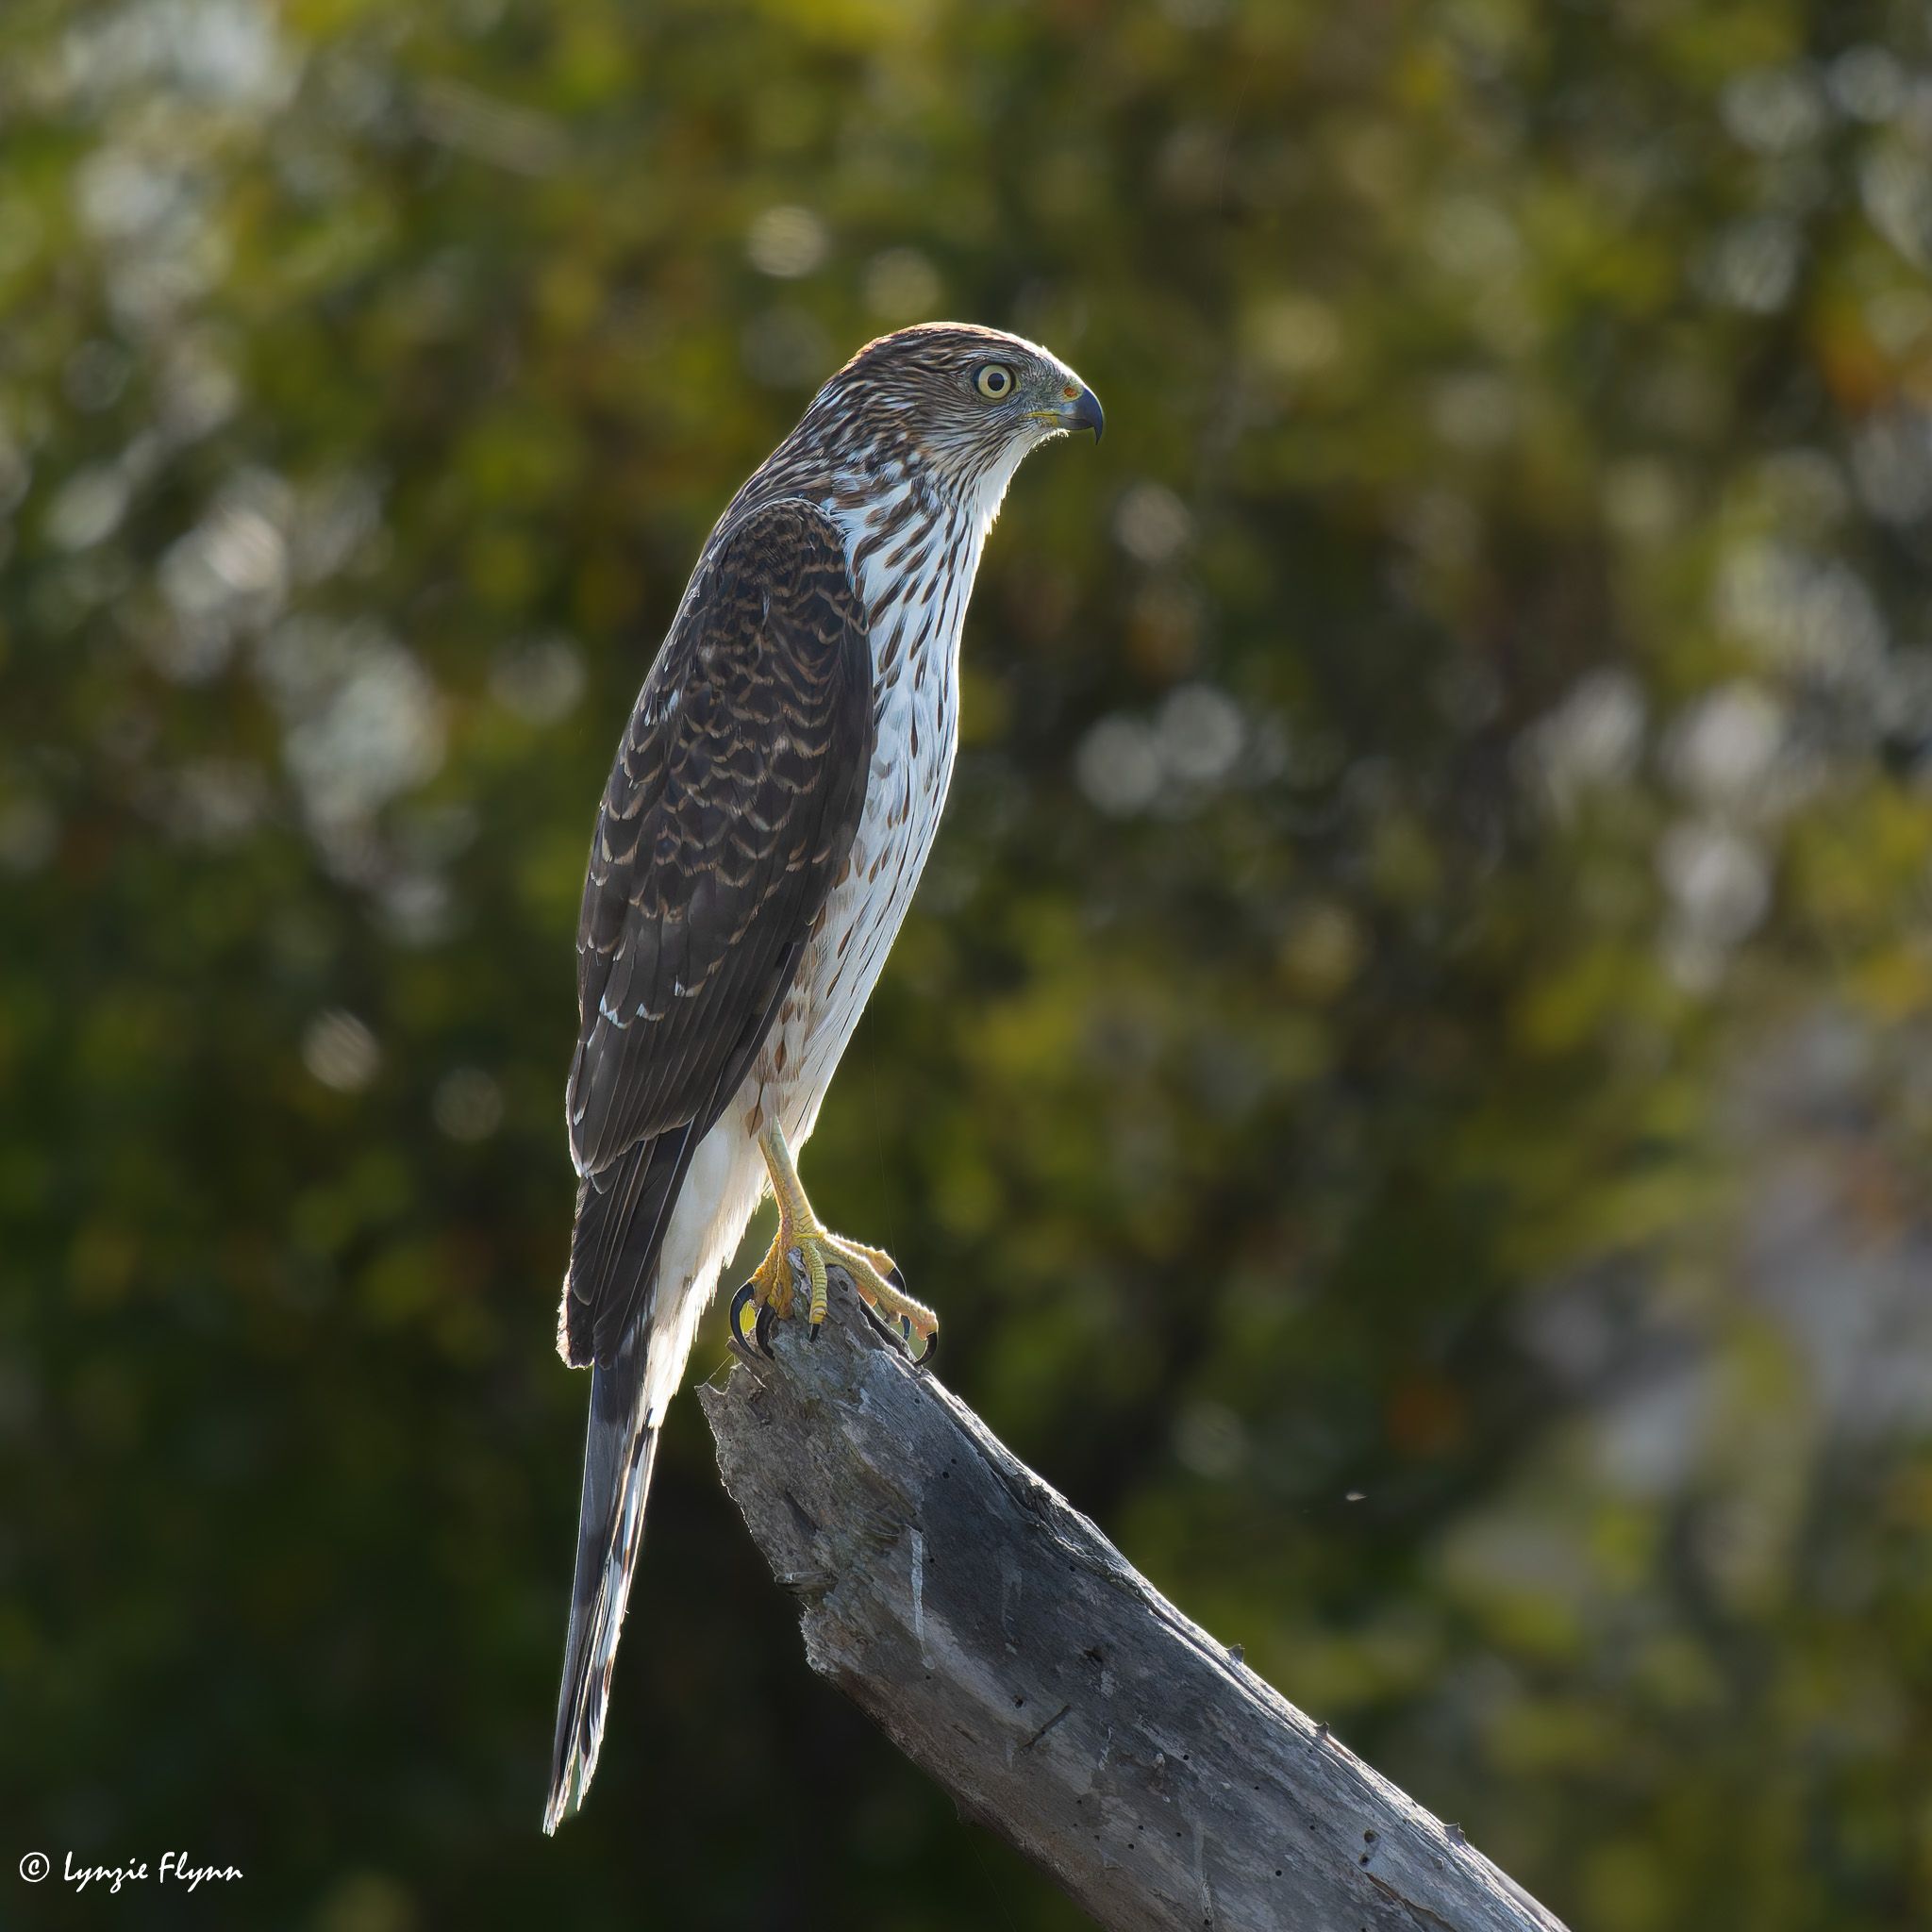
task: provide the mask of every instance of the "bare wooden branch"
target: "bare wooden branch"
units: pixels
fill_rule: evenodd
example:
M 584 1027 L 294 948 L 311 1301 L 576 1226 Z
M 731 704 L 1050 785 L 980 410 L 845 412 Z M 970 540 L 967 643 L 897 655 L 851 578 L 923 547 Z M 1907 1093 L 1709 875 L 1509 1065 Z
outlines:
M 861 1320 L 843 1277 L 834 1276 L 834 1315 L 814 1345 L 798 1321 L 776 1324 L 776 1360 L 702 1390 L 724 1482 L 775 1575 L 798 1598 L 808 1657 L 952 1794 L 960 1809 L 1028 1855 L 1100 1924 L 1118 1932 L 1170 1932 L 1191 1925 L 1242 1932 L 1563 1932 L 1557 1921 L 1471 1845 L 1350 1753 L 1167 1602 L 1087 1520 L 1018 1460 L 938 1381 L 916 1373 Z

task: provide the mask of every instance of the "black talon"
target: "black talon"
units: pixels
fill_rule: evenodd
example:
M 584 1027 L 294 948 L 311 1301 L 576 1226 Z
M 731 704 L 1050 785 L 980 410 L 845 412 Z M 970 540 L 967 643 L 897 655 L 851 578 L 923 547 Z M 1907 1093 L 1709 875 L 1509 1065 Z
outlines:
M 895 1264 L 886 1277 L 890 1285 L 902 1295 L 908 1293 L 908 1285 L 901 1268 Z
M 751 1345 L 752 1336 L 746 1332 L 743 1323 L 744 1309 L 755 1294 L 755 1284 L 748 1280 L 735 1293 L 729 1306 L 727 1320 L 727 1341 L 734 1353 L 751 1366 L 757 1367 L 757 1359 Z
M 823 1322 L 808 1322 L 808 1333 L 809 1341 L 814 1344 L 818 1343 L 822 1338 L 824 1325 Z
M 913 1333 L 908 1317 L 884 1315 L 861 1296 L 858 1304 L 863 1315 L 877 1333 L 902 1351 L 908 1363 L 916 1369 L 921 1368 L 930 1359 L 936 1344 L 929 1342 L 924 1355 L 914 1355 L 912 1347 Z
M 771 1340 L 774 1319 L 770 1305 L 759 1305 L 754 1327 L 754 1339 L 758 1347 L 768 1359 L 776 1359 L 771 1345 Z
M 936 1329 L 928 1336 L 924 1351 L 913 1358 L 913 1367 L 922 1372 L 928 1372 L 938 1353 L 938 1330 Z

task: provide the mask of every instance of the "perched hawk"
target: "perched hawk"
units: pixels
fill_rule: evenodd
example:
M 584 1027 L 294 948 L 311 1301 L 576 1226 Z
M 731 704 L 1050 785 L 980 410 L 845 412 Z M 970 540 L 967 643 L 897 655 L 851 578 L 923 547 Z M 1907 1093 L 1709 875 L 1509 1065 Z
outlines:
M 824 1321 L 825 1265 L 840 1264 L 880 1317 L 929 1350 L 937 1319 L 910 1297 L 889 1256 L 826 1232 L 805 1196 L 794 1166 L 930 853 L 957 748 L 959 632 L 984 540 L 1018 463 L 1040 443 L 1073 429 L 1103 430 L 1097 398 L 1045 349 L 997 330 L 937 323 L 873 341 L 824 386 L 793 431 L 733 498 L 709 538 L 623 739 L 594 829 L 577 940 L 580 1032 L 567 1089 L 568 1127 L 580 1187 L 558 1343 L 570 1365 L 593 1365 L 575 1575 L 545 1830 L 579 1804 L 595 1766 L 659 1426 L 681 1378 L 696 1324 L 768 1184 L 781 1214 L 772 1249 L 732 1306 L 738 1345 L 762 1343 L 771 1320 L 792 1314 L 792 1253 L 812 1287 L 808 1321 Z

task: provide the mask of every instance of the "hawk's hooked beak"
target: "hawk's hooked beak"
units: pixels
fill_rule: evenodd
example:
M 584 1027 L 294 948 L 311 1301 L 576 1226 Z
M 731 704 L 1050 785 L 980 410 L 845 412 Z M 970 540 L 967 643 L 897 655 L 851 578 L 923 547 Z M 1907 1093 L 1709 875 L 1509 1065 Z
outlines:
M 1076 397 L 1056 414 L 1060 426 L 1068 430 L 1091 429 L 1097 443 L 1101 440 L 1105 425 L 1104 412 L 1098 399 L 1091 390 L 1083 386 Z

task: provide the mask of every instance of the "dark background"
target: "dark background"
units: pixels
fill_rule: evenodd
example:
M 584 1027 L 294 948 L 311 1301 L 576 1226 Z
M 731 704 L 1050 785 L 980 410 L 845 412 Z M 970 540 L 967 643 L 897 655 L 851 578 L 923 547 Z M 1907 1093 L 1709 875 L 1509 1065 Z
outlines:
M 891 1247 L 945 1315 L 948 1379 L 1182 1606 L 1585 1932 L 1882 1932 L 1932 1922 L 1932 16 L 1915 0 L 1574 0 L 639 5 L 613 0 L 9 0 L 0 34 L 0 1923 L 264 1926 L 1065 1927 L 1073 1912 L 808 1675 L 791 1614 L 718 1487 L 694 1402 L 675 1413 L 589 1814 L 548 1842 L 537 1832 L 566 1610 L 585 1387 L 550 1352 L 573 1193 L 559 1106 L 574 1022 L 572 933 L 591 817 L 619 727 L 711 519 L 829 372 L 872 333 L 939 314 L 1020 327 L 1070 359 L 1106 400 L 1110 434 L 1029 463 L 991 540 L 967 629 L 963 747 L 935 860 L 808 1156 L 829 1220 Z M 247 1873 L 231 1891 L 74 1899 L 14 1875 L 28 1849 L 109 1862 L 177 1849 Z

